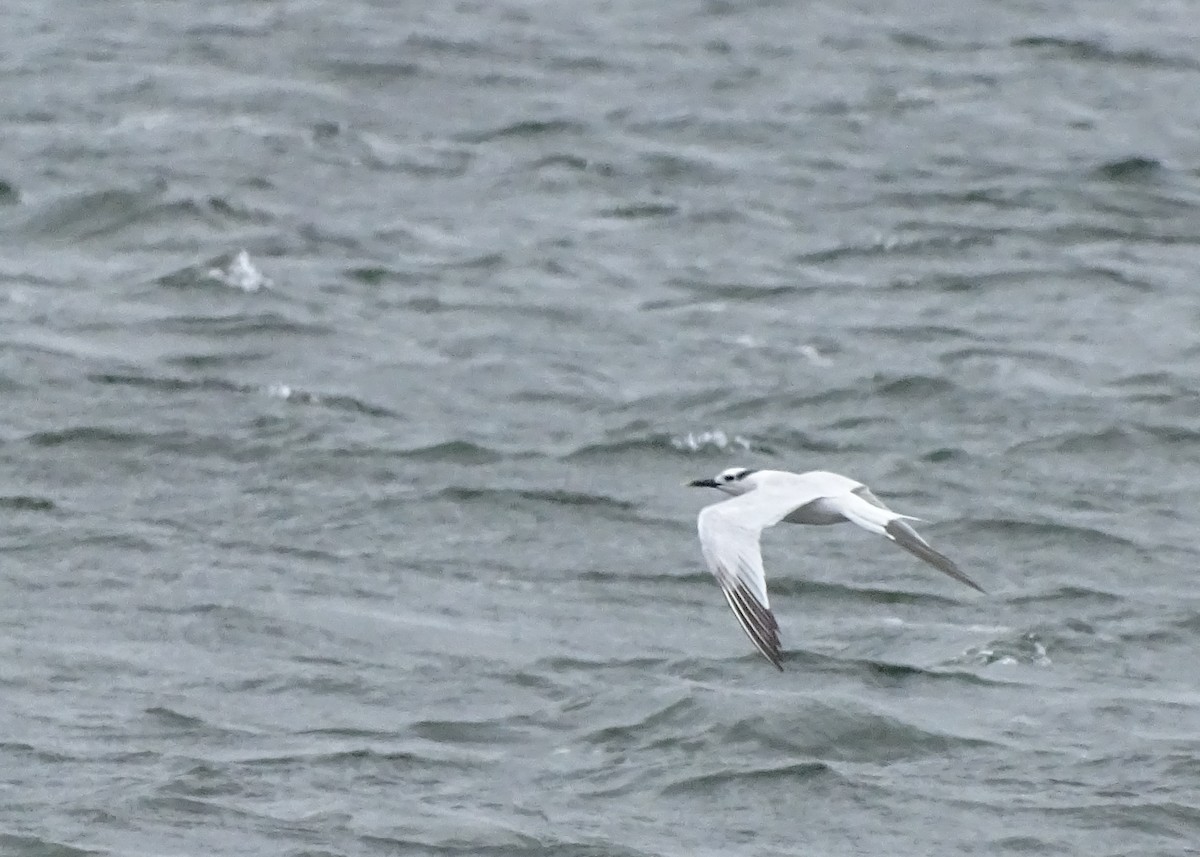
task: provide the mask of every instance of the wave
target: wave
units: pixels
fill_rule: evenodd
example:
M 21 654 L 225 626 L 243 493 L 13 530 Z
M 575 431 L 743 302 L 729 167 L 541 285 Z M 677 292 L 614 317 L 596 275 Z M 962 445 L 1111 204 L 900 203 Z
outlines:
M 180 198 L 169 196 L 166 183 L 139 189 L 112 188 L 71 194 L 38 205 L 20 229 L 32 237 L 66 241 L 108 240 L 126 231 L 137 232 L 140 241 L 146 242 L 146 226 L 152 226 L 155 234 L 177 233 L 184 223 L 196 224 L 218 233 L 248 221 L 265 222 L 268 218 L 263 213 L 246 209 L 222 197 Z
M 184 429 L 159 431 L 128 429 L 97 425 L 82 425 L 33 432 L 23 439 L 32 446 L 52 448 L 61 447 L 90 450 L 116 450 L 141 451 L 192 458 L 217 457 L 232 461 L 259 460 L 261 452 L 244 438 L 240 439 L 224 434 L 200 434 Z
M 537 455 L 526 451 L 505 451 L 468 441 L 442 441 L 442 442 L 392 450 L 387 454 L 411 461 L 433 461 L 449 463 L 453 465 L 486 465 L 511 459 L 521 459 Z M 366 455 L 378 454 L 376 450 L 366 450 Z
M 48 498 L 26 495 L 10 495 L 8 496 L 0 496 L 0 508 L 16 511 L 54 511 L 58 508 L 54 501 Z
M 968 361 L 1019 361 L 1024 370 L 1036 365 L 1053 372 L 1070 373 L 1078 371 L 1079 365 L 1077 360 L 1033 348 L 972 345 L 946 351 L 939 355 L 939 362 L 950 367 L 957 367 Z
M 170 726 L 182 728 L 209 727 L 210 723 L 198 717 L 185 714 L 164 706 L 155 706 L 144 710 L 144 713 Z
M 956 655 L 943 661 L 923 664 L 885 660 L 880 658 L 849 656 L 785 646 L 783 660 L 788 673 L 804 675 L 819 673 L 850 677 L 855 681 L 877 683 L 884 681 L 899 686 L 931 683 L 964 686 L 1006 686 L 1013 683 L 1012 679 L 999 675 L 983 675 L 971 668 L 984 663 L 973 656 Z M 540 660 L 534 667 L 539 671 L 551 671 L 557 675 L 576 672 L 593 673 L 612 670 L 663 673 L 675 677 L 688 685 L 726 692 L 725 683 L 731 673 L 761 667 L 760 656 L 753 652 L 733 652 L 727 655 L 592 660 L 570 657 L 558 657 Z M 608 727 L 595 735 L 602 737 L 632 736 L 640 729 L 655 724 L 644 718 L 634 723 L 620 727 Z M 677 707 L 683 703 L 674 702 L 648 718 L 667 719 L 678 716 L 685 710 Z M 694 581 L 697 586 L 712 587 L 710 576 L 706 573 L 680 577 L 704 578 Z M 914 599 L 921 601 L 936 601 L 940 599 Z
M 918 402 L 947 396 L 959 392 L 961 388 L 957 383 L 944 377 L 915 373 L 898 374 L 877 373 L 868 378 L 858 379 L 852 383 L 826 387 L 815 392 L 801 394 L 775 391 L 766 394 L 742 397 L 710 411 L 712 417 L 727 420 L 737 417 L 749 419 L 765 410 L 787 413 L 847 402 L 861 402 L 865 408 L 877 407 L 881 399 L 901 403 Z M 848 418 L 855 427 L 871 422 L 895 421 L 891 416 L 867 416 L 857 413 Z M 841 442 L 812 439 L 812 451 L 830 451 L 848 448 Z M 805 443 L 812 435 L 787 426 L 774 429 L 776 435 L 796 437 Z M 929 329 L 915 329 L 907 331 L 915 336 L 929 336 Z M 835 427 L 845 427 L 844 421 L 831 423 Z
M 186 642 L 203 650 L 223 651 L 230 646 L 244 646 L 249 650 L 276 651 L 281 639 L 312 652 L 332 652 L 346 640 L 318 620 L 292 619 L 269 610 L 222 603 L 207 602 L 179 608 L 161 608 L 151 611 L 180 618 L 180 636 Z M 223 681 L 232 692 L 265 687 L 297 686 L 310 688 L 319 693 L 353 696 L 366 692 L 359 674 L 336 664 L 323 670 L 312 669 L 303 675 L 272 673 L 266 678 L 239 679 L 233 676 Z
M 960 519 L 960 523 L 968 528 L 974 537 L 986 534 L 994 534 L 1006 541 L 1018 541 L 1027 545 L 1031 542 L 1077 541 L 1092 545 L 1098 545 L 1141 551 L 1142 547 L 1129 539 L 1095 528 L 1058 522 L 1033 521 L 1007 518 Z
M 577 324 L 580 316 L 575 308 L 545 304 L 535 306 L 515 304 L 511 302 L 455 301 L 443 296 L 431 295 L 416 295 L 389 300 L 387 306 L 418 314 L 431 315 L 444 314 L 459 314 L 476 318 L 484 316 L 503 317 L 524 320 L 534 317 L 557 323 Z M 468 263 L 453 263 L 457 268 Z
M 448 822 L 448 828 L 442 836 L 433 832 L 417 837 L 362 835 L 358 840 L 368 846 L 371 853 L 404 854 L 435 854 L 444 857 L 542 857 L 550 853 L 558 857 L 657 857 L 662 851 L 646 851 L 613 841 L 612 834 L 607 834 L 598 843 L 552 835 L 529 835 L 512 830 L 509 824 L 487 824 L 476 809 L 461 818 Z
M 490 447 L 464 440 L 450 440 L 432 444 L 393 451 L 391 454 L 401 458 L 417 461 L 453 463 L 471 465 L 495 463 L 512 456 Z
M 676 445 L 679 436 L 663 431 L 648 431 L 642 433 L 630 432 L 623 437 L 616 437 L 610 440 L 588 443 L 562 453 L 559 457 L 565 461 L 584 461 L 595 458 L 619 457 L 637 453 L 661 454 L 666 450 L 673 450 L 681 454 L 686 451 Z
M 982 666 L 1020 664 L 1047 667 L 1051 665 L 1045 641 L 1040 633 L 1033 631 L 1023 631 L 1002 636 L 981 645 L 969 647 L 957 656 L 944 662 L 946 666 L 955 666 L 965 664 L 972 664 Z
M 409 724 L 407 731 L 419 738 L 441 744 L 479 744 L 493 746 L 504 743 L 516 743 L 525 739 L 527 731 L 522 723 L 514 723 L 510 722 L 493 721 L 437 720 L 424 720 Z
M 885 678 L 891 684 L 925 683 L 930 682 L 957 685 L 990 686 L 1010 684 L 1009 682 L 962 668 L 963 664 L 953 659 L 930 665 L 922 665 L 862 657 L 849 657 L 799 649 L 793 649 L 784 652 L 784 663 L 805 671 L 852 675 L 861 680 L 878 681 Z
M 336 410 L 342 410 L 374 416 L 395 418 L 399 416 L 396 412 L 344 394 L 327 394 L 308 391 L 285 384 L 259 385 L 250 385 L 238 383 L 219 378 L 188 378 L 122 373 L 106 372 L 87 375 L 89 380 L 98 384 L 146 388 L 170 393 L 198 391 L 211 391 L 261 395 L 282 399 L 294 404 L 323 406 Z
M 1043 591 L 1009 596 L 1005 599 L 1007 603 L 1020 606 L 1030 604 L 1066 601 L 1080 601 L 1110 604 L 1121 602 L 1126 599 L 1116 594 L 1102 590 L 1076 585 L 1061 585 Z
M 595 216 L 601 218 L 624 220 L 639 220 L 673 216 L 679 212 L 681 206 L 671 203 L 640 202 L 640 203 L 631 202 L 619 205 L 603 208 L 594 212 Z
M 273 281 L 259 270 L 251 260 L 248 251 L 243 249 L 221 264 L 215 265 L 206 272 L 206 276 L 229 287 L 245 292 L 255 292 L 261 289 L 269 289 L 273 287 Z
M 872 604 L 955 607 L 963 604 L 960 599 L 931 593 L 907 591 L 871 586 L 855 586 L 838 582 L 818 581 L 796 577 L 783 577 L 776 573 L 770 581 L 771 593 L 805 600 L 816 599 L 831 602 L 868 602 Z
M 567 135 L 580 135 L 586 132 L 587 126 L 577 120 L 560 119 L 525 120 L 489 129 L 459 133 L 453 137 L 456 141 L 473 144 L 487 143 L 515 138 L 522 139 L 556 137 Z
M 1150 441 L 1169 446 L 1184 445 L 1190 446 L 1200 443 L 1200 430 L 1184 425 L 1158 425 L 1134 423 L 1120 426 L 1108 426 L 1102 429 L 1067 431 L 1015 444 L 1008 449 L 1008 453 L 1022 453 L 1032 451 L 1074 454 L 1120 453 L 1143 452 Z
M 251 769 L 255 768 L 302 767 L 309 769 L 319 767 L 354 770 L 366 767 L 401 765 L 408 768 L 463 770 L 473 766 L 451 753 L 441 757 L 435 752 L 424 752 L 406 749 L 389 749 L 378 746 L 354 746 L 341 749 L 314 749 L 292 753 L 255 755 L 251 754 L 235 757 L 235 764 Z M 363 738 L 373 741 L 396 741 L 395 735 L 367 733 Z M 325 737 L 326 730 L 311 730 L 296 734 L 317 737 Z
M 647 788 L 653 780 L 667 779 L 660 786 L 665 793 L 708 790 L 723 783 L 841 777 L 837 763 L 868 764 L 942 756 L 968 748 L 995 748 L 997 742 L 923 725 L 849 701 L 817 699 L 805 693 L 753 691 L 753 697 L 732 705 L 728 686 L 715 685 L 703 692 L 687 687 L 685 697 L 670 699 L 630 721 L 587 732 L 579 739 L 615 754 L 651 751 L 660 753 L 685 752 L 678 765 L 638 773 L 636 787 Z M 626 779 L 608 790 L 627 791 L 636 786 Z M 598 778 L 611 783 L 612 771 L 597 771 Z M 756 710 L 749 716 L 737 716 L 735 712 Z
M 223 253 L 155 277 L 151 282 L 154 287 L 176 289 L 232 289 L 247 293 L 273 290 L 274 282 L 264 275 L 251 260 L 248 251 L 243 249 L 236 252 Z M 273 292 L 273 297 L 280 297 L 280 292 Z
M 589 743 L 602 745 L 615 744 L 623 747 L 630 744 L 641 745 L 655 738 L 651 730 L 673 729 L 677 727 L 687 727 L 689 723 L 694 725 L 697 716 L 701 714 L 701 708 L 690 695 L 685 698 L 677 698 L 655 708 L 631 722 L 603 727 L 583 734 L 581 740 Z
M 831 764 L 819 761 L 802 761 L 771 765 L 765 765 L 724 770 L 678 778 L 662 787 L 661 795 L 673 795 L 695 793 L 709 794 L 736 784 L 751 784 L 767 786 L 777 782 L 786 786 L 791 786 L 803 781 L 830 777 L 845 779 Z
M 899 376 L 877 375 L 870 380 L 875 395 L 887 399 L 901 400 L 922 399 L 943 396 L 956 390 L 959 386 L 946 378 L 919 374 L 908 374 Z
M 777 750 L 786 748 L 790 753 L 826 760 L 856 762 L 884 762 L 928 756 L 940 756 L 966 747 L 995 747 L 996 742 L 923 727 L 896 716 L 876 712 L 854 703 L 832 703 L 821 701 L 808 701 L 794 714 L 786 718 L 759 716 L 743 719 L 726 727 L 720 739 L 723 743 L 752 740 Z
M 671 445 L 676 449 L 683 451 L 695 452 L 708 447 L 723 450 L 734 448 L 749 452 L 750 442 L 741 435 L 734 435 L 731 439 L 724 431 L 718 430 L 701 431 L 700 433 L 689 432 L 684 436 L 676 436 L 671 438 Z
M 1116 181 L 1144 180 L 1163 171 L 1163 165 L 1159 160 L 1140 156 L 1132 156 L 1124 158 L 1106 162 L 1095 168 L 1094 173 L 1100 177 Z
M 273 384 L 266 387 L 253 387 L 253 392 L 263 392 L 272 397 L 281 399 L 296 404 L 325 406 L 337 410 L 349 411 L 371 416 L 395 418 L 400 417 L 398 413 L 389 409 L 367 403 L 354 397 L 345 395 L 316 393 L 282 384 Z
M 0 832 L 0 851 L 14 855 L 43 855 L 47 857 L 107 857 L 113 853 L 107 849 L 101 850 L 82 848 L 44 837 L 13 834 Z
M 927 262 L 929 256 L 941 253 L 960 253 L 973 247 L 989 245 L 995 241 L 995 235 L 990 231 L 965 232 L 961 227 L 958 231 L 932 235 L 877 235 L 868 241 L 844 244 L 799 254 L 793 258 L 798 265 L 825 265 L 841 261 L 855 261 L 882 256 L 906 255 L 920 257 Z M 908 201 L 906 193 L 905 199 L 896 201 Z
M 539 672 L 557 673 L 592 672 L 599 670 L 615 670 L 639 672 L 658 670 L 668 661 L 666 657 L 617 658 L 602 660 L 589 659 L 573 656 L 553 656 L 539 659 L 532 666 Z
M 374 59 L 351 55 L 343 56 L 330 54 L 319 65 L 332 79 L 377 87 L 394 86 L 401 85 L 411 79 L 421 77 L 424 73 L 423 66 L 415 62 L 392 59 Z
M 1165 405 L 1174 404 L 1182 400 L 1188 400 L 1196 398 L 1196 391 L 1187 383 L 1186 379 L 1166 371 L 1147 371 L 1130 374 L 1113 379 L 1107 384 L 1110 388 L 1120 390 L 1123 397 L 1129 401 Z
M 1147 67 L 1192 70 L 1200 69 L 1200 63 L 1193 57 L 1173 56 L 1146 49 L 1124 49 L 1112 48 L 1099 41 L 1055 36 L 1036 35 L 1017 38 L 1011 41 L 1012 47 L 1035 49 L 1072 59 Z
M 894 43 L 904 48 L 921 50 L 929 52 L 953 52 L 974 51 L 987 48 L 987 44 L 983 42 L 969 41 L 952 41 L 945 35 L 941 34 L 937 36 L 913 30 L 895 30 L 888 36 Z
M 122 446 L 132 448 L 146 446 L 177 450 L 190 445 L 189 440 L 185 439 L 186 432 L 178 431 L 156 433 L 114 429 L 104 426 L 84 426 L 39 431 L 28 435 L 24 439 L 34 446 L 49 447 L 64 446 L 68 445 L 90 447 Z
M 638 508 L 636 504 L 601 495 L 557 489 L 508 489 L 476 488 L 461 486 L 453 486 L 438 492 L 437 497 L 460 501 L 471 501 L 482 500 L 489 504 L 505 504 L 515 500 L 564 506 L 600 508 L 616 511 L 628 511 Z
M 772 456 L 803 452 L 818 453 L 846 452 L 857 447 L 824 438 L 816 434 L 789 427 L 768 427 L 759 431 L 744 433 L 717 428 L 689 431 L 680 433 L 652 430 L 641 432 L 629 430 L 627 435 L 581 445 L 560 454 L 559 459 L 566 461 L 584 461 L 596 458 L 619 458 L 641 453 L 660 456 L 667 451 L 686 456 L 705 455 L 712 453 L 733 454 L 749 453 Z M 712 411 L 725 422 L 733 422 L 741 416 L 749 417 L 756 407 L 748 402 L 740 402 Z M 788 407 L 787 401 L 769 400 L 775 409 Z
M 183 315 L 157 319 L 149 324 L 153 329 L 200 335 L 206 337 L 236 337 L 284 334 L 299 334 L 317 336 L 325 336 L 334 333 L 334 328 L 323 324 L 297 321 L 275 311 L 257 312 L 236 312 L 224 315 Z
M 735 301 L 739 303 L 747 303 L 758 300 L 774 301 L 787 295 L 814 291 L 817 287 L 804 284 L 800 282 L 775 284 L 729 282 L 711 282 L 674 278 L 667 284 L 673 287 L 688 289 L 705 302 L 718 301 Z M 694 304 L 696 299 L 687 300 L 671 299 L 658 299 L 642 304 L 645 309 L 671 309 Z

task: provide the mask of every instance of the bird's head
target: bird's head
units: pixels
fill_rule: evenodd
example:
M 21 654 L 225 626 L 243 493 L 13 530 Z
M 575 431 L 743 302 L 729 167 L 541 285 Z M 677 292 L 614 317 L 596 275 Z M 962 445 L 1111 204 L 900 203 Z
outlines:
M 715 477 L 708 479 L 699 479 L 686 483 L 691 487 L 705 487 L 714 488 L 735 496 L 746 493 L 755 487 L 754 481 L 746 478 L 757 472 L 754 470 L 742 467 L 732 467 L 724 470 Z

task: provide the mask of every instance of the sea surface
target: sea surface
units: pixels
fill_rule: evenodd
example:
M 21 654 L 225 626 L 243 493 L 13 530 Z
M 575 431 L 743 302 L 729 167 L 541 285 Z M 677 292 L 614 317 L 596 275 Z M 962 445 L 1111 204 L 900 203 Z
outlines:
M 776 855 L 1148 857 L 1200 854 L 1200 20 L 1193 2 L 621 0 L 81 2 L 9 3 L 0 6 L 0 848 L 3 857 L 714 857 Z M 989 591 L 980 596 L 856 527 L 776 527 L 762 541 L 787 669 L 777 673 L 742 634 L 700 556 L 694 517 L 719 495 L 681 485 L 733 465 L 842 472 L 868 484 Z

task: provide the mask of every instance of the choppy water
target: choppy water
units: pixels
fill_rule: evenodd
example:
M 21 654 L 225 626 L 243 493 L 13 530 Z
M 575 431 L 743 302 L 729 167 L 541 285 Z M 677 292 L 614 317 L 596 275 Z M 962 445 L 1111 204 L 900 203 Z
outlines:
M 0 611 L 0 853 L 22 857 L 93 855 L 1172 855 L 1200 853 L 1200 291 L 1200 19 L 1190 3 L 797 4 L 770 2 L 227 3 L 7 4 L 2 19 L 0 386 L 4 396 Z M 679 484 L 733 464 L 847 472 L 928 524 L 924 531 L 991 591 L 978 598 L 881 541 L 847 528 L 780 528 L 764 540 L 788 670 L 778 675 L 744 639 L 699 558 L 693 516 L 711 498 Z

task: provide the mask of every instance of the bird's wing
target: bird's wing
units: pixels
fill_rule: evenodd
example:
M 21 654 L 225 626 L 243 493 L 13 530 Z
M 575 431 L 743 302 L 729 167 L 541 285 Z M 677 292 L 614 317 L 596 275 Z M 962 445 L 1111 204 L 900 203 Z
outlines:
M 961 570 L 954 561 L 935 549 L 906 522 L 917 519 L 895 513 L 874 498 L 866 488 L 822 499 L 823 506 L 841 513 L 850 521 L 871 532 L 884 536 L 909 552 L 956 580 L 981 592 L 986 591 Z
M 759 490 L 705 507 L 698 516 L 698 529 L 703 555 L 742 628 L 757 648 L 773 665 L 782 670 L 782 653 L 776 620 L 770 608 L 759 542 L 761 530 L 777 523 L 795 509 L 815 498 L 812 492 Z
M 953 560 L 936 550 L 901 517 L 898 517 L 887 524 L 885 535 L 902 548 L 923 560 L 954 579 L 984 594 L 984 589 L 961 570 Z

